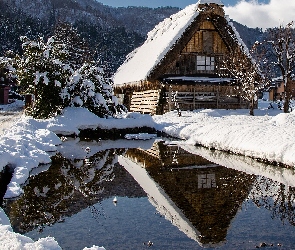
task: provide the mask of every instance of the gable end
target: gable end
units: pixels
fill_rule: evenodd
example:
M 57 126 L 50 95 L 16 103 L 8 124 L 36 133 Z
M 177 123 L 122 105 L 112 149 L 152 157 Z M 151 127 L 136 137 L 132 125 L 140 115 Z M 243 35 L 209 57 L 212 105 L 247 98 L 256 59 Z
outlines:
M 217 66 L 218 60 L 221 61 L 224 55 L 236 50 L 239 46 L 238 41 L 232 28 L 228 23 L 225 17 L 215 14 L 215 12 L 206 11 L 200 13 L 186 30 L 178 41 L 173 46 L 163 59 L 155 67 L 150 73 L 147 79 L 151 81 L 159 80 L 163 75 L 176 74 L 188 75 L 197 73 L 196 64 L 196 56 L 204 56 L 207 58 L 201 60 L 217 60 L 214 63 L 214 68 L 218 70 Z M 205 71 L 213 71 L 212 65 L 205 69 Z M 185 60 L 185 69 L 181 68 L 182 61 Z M 211 73 L 217 73 L 216 71 Z

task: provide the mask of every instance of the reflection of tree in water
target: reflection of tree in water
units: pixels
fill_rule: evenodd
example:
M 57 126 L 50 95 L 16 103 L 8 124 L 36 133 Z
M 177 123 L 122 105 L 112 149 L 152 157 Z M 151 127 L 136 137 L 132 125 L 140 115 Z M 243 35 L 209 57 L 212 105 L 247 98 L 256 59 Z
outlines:
M 43 225 L 49 225 L 63 221 L 63 217 L 74 214 L 98 201 L 103 190 L 103 182 L 111 181 L 114 177 L 113 170 L 113 165 L 117 162 L 116 155 L 118 150 L 113 149 L 99 152 L 85 159 L 72 160 L 66 159 L 60 154 L 52 157 L 52 165 L 48 170 L 30 178 L 24 188 L 24 194 L 16 200 L 8 202 L 7 208 L 11 222 L 15 230 L 21 232 L 26 232 L 30 231 L 38 226 L 41 230 Z
M 274 181 L 265 177 L 260 177 L 254 182 L 252 191 L 249 196 L 258 207 L 263 207 L 271 211 L 272 211 L 272 218 L 279 218 L 282 222 L 288 221 L 291 225 L 295 226 L 295 187 L 291 187 Z

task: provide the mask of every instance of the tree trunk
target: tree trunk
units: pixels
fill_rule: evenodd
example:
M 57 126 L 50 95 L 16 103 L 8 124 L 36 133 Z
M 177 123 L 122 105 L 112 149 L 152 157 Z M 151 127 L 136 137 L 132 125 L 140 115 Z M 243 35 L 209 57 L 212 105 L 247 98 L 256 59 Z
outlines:
M 285 87 L 285 96 L 284 109 L 284 113 L 288 113 L 289 111 L 289 106 L 291 98 L 291 79 L 289 78 L 287 78 L 287 81 Z
M 284 112 L 284 113 L 288 113 L 289 111 L 290 96 L 290 94 L 286 92 L 285 96 L 284 109 L 283 108 Z
M 250 103 L 250 107 L 249 114 L 252 116 L 254 116 L 254 98 L 252 98 Z
M 249 114 L 252 116 L 254 116 L 254 109 L 252 105 L 251 104 Z

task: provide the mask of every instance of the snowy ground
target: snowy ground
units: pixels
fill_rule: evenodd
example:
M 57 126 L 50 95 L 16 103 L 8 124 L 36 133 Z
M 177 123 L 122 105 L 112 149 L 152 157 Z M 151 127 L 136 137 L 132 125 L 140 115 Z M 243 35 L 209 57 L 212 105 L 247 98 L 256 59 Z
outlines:
M 248 116 L 249 110 L 197 110 L 193 112 L 183 112 L 180 117 L 173 111 L 162 116 L 139 115 L 135 113 L 122 115 L 116 119 L 100 119 L 82 108 L 67 108 L 62 116 L 46 120 L 36 120 L 22 115 L 18 112 L 13 114 L 8 118 L 7 114 L 19 104 L 15 103 L 7 106 L 1 106 L 0 121 L 5 127 L 0 128 L 0 172 L 7 164 L 14 168 L 14 173 L 4 198 L 16 197 L 22 193 L 21 185 L 28 179 L 31 170 L 41 164 L 50 163 L 49 151 L 56 151 L 56 145 L 61 144 L 61 140 L 55 133 L 67 135 L 79 133 L 79 129 L 92 128 L 124 128 L 140 126 L 149 126 L 165 132 L 170 135 L 184 140 L 184 144 L 191 145 L 200 144 L 208 147 L 272 161 L 295 167 L 295 144 L 294 140 L 295 128 L 295 111 L 285 115 L 280 109 L 268 109 L 269 102 L 261 102 L 259 110 L 255 110 L 255 116 Z M 61 249 L 56 241 L 50 237 L 34 242 L 27 237 L 13 233 L 8 219 L 2 209 L 0 209 L 0 249 L 9 249 L 11 245 L 16 249 Z M 128 136 L 134 139 L 148 139 L 146 135 Z M 105 249 L 94 246 L 86 249 Z
M 9 105 L 0 105 L 0 136 L 4 133 L 6 129 L 10 127 L 11 123 L 12 124 L 18 120 L 23 113 L 23 102 L 21 101 L 17 101 Z
M 278 109 L 267 109 L 268 103 L 260 102 L 260 109 L 255 111 L 257 115 L 253 116 L 248 115 L 248 110 L 200 110 L 193 112 L 182 112 L 182 116 L 178 117 L 176 112 L 168 113 L 162 116 L 155 116 L 154 119 L 157 129 L 161 130 L 172 136 L 186 140 L 186 144 L 198 145 L 243 155 L 251 157 L 284 164 L 290 166 L 295 166 L 295 145 L 294 141 L 295 127 L 295 111 L 287 114 Z

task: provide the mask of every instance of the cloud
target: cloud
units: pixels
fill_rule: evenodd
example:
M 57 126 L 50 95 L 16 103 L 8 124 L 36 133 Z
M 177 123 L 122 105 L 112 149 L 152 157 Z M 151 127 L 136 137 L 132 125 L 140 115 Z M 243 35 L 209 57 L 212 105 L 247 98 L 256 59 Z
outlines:
M 281 25 L 285 25 L 290 22 L 295 20 L 295 0 L 272 0 L 267 4 L 261 4 L 256 0 L 248 1 L 242 0 L 234 6 L 225 7 L 225 13 L 232 19 L 244 25 L 254 28 L 258 27 L 264 29 L 268 28 L 277 27 Z

